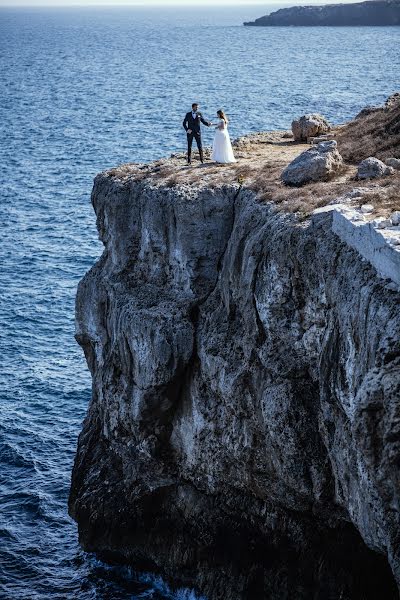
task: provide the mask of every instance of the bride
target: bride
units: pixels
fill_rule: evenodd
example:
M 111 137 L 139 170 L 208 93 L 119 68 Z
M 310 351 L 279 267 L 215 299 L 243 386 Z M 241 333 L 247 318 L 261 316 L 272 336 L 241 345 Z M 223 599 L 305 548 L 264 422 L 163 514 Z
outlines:
M 213 161 L 224 164 L 236 162 L 233 151 L 227 127 L 228 125 L 228 120 L 223 110 L 218 110 L 217 115 L 219 118 L 216 128 L 213 144 L 211 159 Z

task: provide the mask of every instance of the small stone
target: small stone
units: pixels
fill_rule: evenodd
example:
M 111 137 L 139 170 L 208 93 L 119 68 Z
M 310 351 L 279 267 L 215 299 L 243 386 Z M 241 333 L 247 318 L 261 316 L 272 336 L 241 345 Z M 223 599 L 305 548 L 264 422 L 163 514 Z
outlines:
M 390 167 L 394 168 L 396 170 L 400 170 L 400 159 L 396 158 L 388 158 L 385 160 L 385 164 Z
M 335 140 L 326 140 L 318 143 L 318 150 L 321 152 L 328 152 L 332 151 L 337 148 L 337 141 Z
M 372 221 L 372 225 L 376 228 L 380 229 L 384 229 L 390 227 L 391 227 L 392 223 L 389 219 L 383 218 L 379 218 Z
M 321 141 L 325 141 L 328 139 L 325 135 L 323 136 L 312 137 L 307 139 L 307 143 L 312 144 L 317 144 L 321 142 Z
M 316 137 L 314 137 L 308 138 L 307 142 L 311 144 L 317 144 L 321 142 L 321 141 L 325 141 L 330 140 L 334 138 L 334 134 L 332 133 L 327 133 L 329 134 L 320 135 Z
M 354 188 L 354 189 L 347 193 L 346 196 L 348 198 L 359 198 L 364 195 L 364 189 L 362 188 Z
M 374 206 L 371 204 L 365 204 L 361 206 L 361 212 L 365 214 L 372 213 L 374 210 Z
M 391 215 L 391 221 L 394 226 L 396 226 L 400 225 L 400 211 L 394 211 Z
M 365 221 L 365 216 L 359 213 L 353 213 L 350 218 L 353 221 Z
M 378 159 L 374 157 L 369 157 L 361 162 L 358 167 L 357 178 L 360 179 L 371 179 L 386 176 L 394 173 L 394 169 L 388 166 L 384 163 Z

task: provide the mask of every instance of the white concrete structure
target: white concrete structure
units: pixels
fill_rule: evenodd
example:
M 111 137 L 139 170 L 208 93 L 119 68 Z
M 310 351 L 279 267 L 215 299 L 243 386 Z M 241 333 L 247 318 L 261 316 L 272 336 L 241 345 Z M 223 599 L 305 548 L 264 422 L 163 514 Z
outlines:
M 389 278 L 400 288 L 400 225 L 392 225 L 389 219 L 367 221 L 365 216 L 359 209 L 342 204 L 333 204 L 315 210 L 313 214 L 332 213 L 332 230 L 342 241 L 358 251 L 360 255 L 371 263 L 383 278 Z M 381 227 L 380 223 L 384 223 L 385 227 Z

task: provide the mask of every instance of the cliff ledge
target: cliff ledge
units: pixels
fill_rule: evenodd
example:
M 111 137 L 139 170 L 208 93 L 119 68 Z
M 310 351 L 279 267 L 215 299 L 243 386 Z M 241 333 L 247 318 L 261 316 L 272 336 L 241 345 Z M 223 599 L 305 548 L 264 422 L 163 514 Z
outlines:
M 354 194 L 355 166 L 349 162 L 337 181 L 310 185 L 301 190 L 285 189 L 275 174 L 305 147 L 290 141 L 285 133 L 251 135 L 235 145 L 241 161 L 235 166 L 186 168 L 179 156 L 147 165 L 126 165 L 96 176 L 92 197 L 104 253 L 79 284 L 76 307 L 77 338 L 84 351 L 93 379 L 93 394 L 78 445 L 71 486 L 70 513 L 77 520 L 81 545 L 106 559 L 126 562 L 140 569 L 156 571 L 184 585 L 193 586 L 210 599 L 395 599 L 400 578 L 399 464 L 400 456 L 400 287 L 386 275 L 348 239 L 341 236 L 333 200 L 359 212 L 360 199 L 372 194 L 378 211 L 393 210 L 399 179 L 359 183 Z M 335 131 L 346 155 L 346 126 Z M 377 116 L 365 115 L 364 131 L 372 118 L 389 118 L 387 110 Z

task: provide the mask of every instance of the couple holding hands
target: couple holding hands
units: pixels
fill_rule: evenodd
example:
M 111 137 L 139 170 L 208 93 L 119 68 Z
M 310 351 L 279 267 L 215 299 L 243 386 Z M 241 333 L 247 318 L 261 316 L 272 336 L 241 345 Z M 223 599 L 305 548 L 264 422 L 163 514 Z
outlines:
M 205 120 L 199 110 L 198 103 L 192 103 L 192 110 L 186 114 L 182 125 L 186 129 L 188 146 L 187 161 L 191 165 L 191 153 L 193 138 L 195 139 L 198 147 L 201 163 L 204 163 L 203 151 L 201 137 L 201 123 L 209 127 L 214 125 L 216 129 L 212 149 L 211 160 L 218 163 L 225 164 L 236 162 L 233 152 L 227 127 L 228 125 L 228 120 L 223 110 L 217 110 L 218 122 L 214 123 Z

